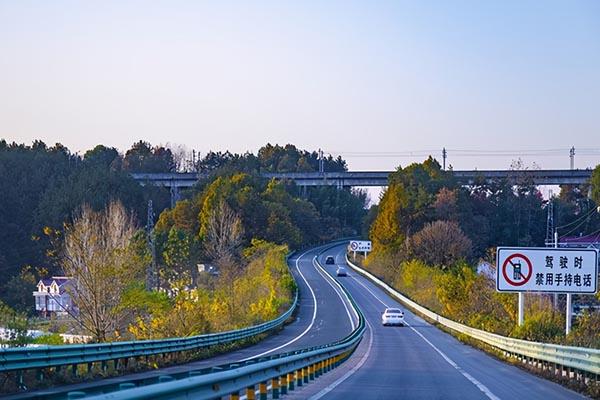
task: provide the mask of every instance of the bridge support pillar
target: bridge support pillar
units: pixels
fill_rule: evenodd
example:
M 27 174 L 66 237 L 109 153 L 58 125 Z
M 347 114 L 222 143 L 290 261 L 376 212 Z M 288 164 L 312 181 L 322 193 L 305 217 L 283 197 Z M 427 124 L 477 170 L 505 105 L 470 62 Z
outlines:
M 179 187 L 177 186 L 172 186 L 170 187 L 171 203 L 171 208 L 174 208 L 176 204 L 176 202 L 180 200 L 180 194 Z

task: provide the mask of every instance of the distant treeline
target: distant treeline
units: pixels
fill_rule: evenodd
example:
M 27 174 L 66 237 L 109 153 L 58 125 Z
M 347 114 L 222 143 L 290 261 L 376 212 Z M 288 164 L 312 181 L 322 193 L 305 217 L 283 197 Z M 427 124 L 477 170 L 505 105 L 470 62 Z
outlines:
M 138 227 L 143 228 L 146 222 L 148 200 L 152 199 L 156 220 L 171 203 L 168 189 L 140 185 L 129 176 L 129 172 L 154 172 L 197 171 L 209 173 L 210 177 L 198 183 L 196 187 L 183 194 L 184 202 L 161 218 L 157 230 L 158 261 L 165 264 L 163 253 L 170 235 L 187 235 L 192 248 L 202 244 L 199 214 L 209 193 L 215 193 L 244 221 L 244 245 L 250 245 L 251 239 L 262 239 L 289 245 L 293 248 L 341 236 L 360 233 L 365 212 L 366 196 L 363 192 L 330 188 L 313 188 L 303 194 L 291 183 L 274 184 L 258 178 L 258 172 L 319 171 L 319 153 L 296 149 L 293 145 L 282 146 L 267 144 L 256 153 L 234 154 L 227 152 L 208 152 L 202 158 L 173 147 L 155 146 L 143 141 L 136 142 L 123 154 L 114 148 L 99 145 L 80 156 L 60 144 L 49 146 L 39 140 L 30 145 L 0 141 L 0 270 L 4 278 L 0 284 L 0 300 L 17 310 L 31 313 L 33 309 L 32 291 L 40 276 L 61 273 L 51 240 L 61 233 L 64 225 L 71 222 L 74 214 L 86 203 L 94 210 L 103 210 L 111 200 L 118 200 L 137 217 Z M 347 169 L 344 159 L 327 156 L 323 160 L 325 171 L 343 171 Z M 196 247 L 188 263 L 202 260 L 201 247 Z M 178 215 L 182 210 L 190 214 L 183 227 Z

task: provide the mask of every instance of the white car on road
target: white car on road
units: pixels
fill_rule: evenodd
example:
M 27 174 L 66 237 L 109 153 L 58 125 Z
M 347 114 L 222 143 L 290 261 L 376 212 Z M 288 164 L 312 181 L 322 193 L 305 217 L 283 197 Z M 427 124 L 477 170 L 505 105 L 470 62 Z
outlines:
M 404 313 L 401 309 L 397 308 L 386 308 L 382 315 L 382 324 L 385 326 L 391 326 L 395 325 L 400 326 L 404 326 L 405 322 L 404 321 Z

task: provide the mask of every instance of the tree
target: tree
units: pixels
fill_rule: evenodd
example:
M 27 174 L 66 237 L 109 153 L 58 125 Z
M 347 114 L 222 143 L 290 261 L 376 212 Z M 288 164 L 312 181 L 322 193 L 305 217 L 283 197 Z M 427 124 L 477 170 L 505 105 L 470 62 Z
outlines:
M 92 335 L 97 342 L 104 342 L 118 336 L 126 327 L 130 314 L 125 310 L 120 309 L 123 294 L 129 286 L 144 279 L 144 270 L 148 261 L 141 258 L 135 248 L 133 239 L 136 232 L 136 227 L 132 217 L 119 202 L 111 202 L 102 212 L 93 211 L 89 206 L 84 205 L 72 224 L 66 230 L 61 259 L 61 265 L 65 274 L 71 278 L 71 285 L 68 289 L 77 310 L 67 310 L 87 333 Z
M 9 344 L 13 346 L 24 346 L 29 340 L 27 333 L 29 327 L 29 323 L 25 315 L 15 311 L 1 301 L 0 302 L 0 327 L 7 329 L 6 336 L 7 334 Z
M 431 265 L 441 266 L 443 268 L 447 268 L 453 265 L 459 260 L 467 258 L 471 252 L 471 241 L 462 231 L 457 222 L 447 221 L 436 221 L 426 225 L 423 229 L 415 234 L 411 240 L 414 254 L 420 259 Z
M 84 155 L 84 162 L 89 164 L 94 165 L 105 168 L 115 170 L 120 170 L 121 168 L 122 158 L 117 149 L 113 147 L 110 148 L 103 145 L 98 145 L 91 150 L 88 150 Z
M 182 280 L 188 282 L 192 279 L 192 272 L 190 269 L 190 238 L 184 231 L 180 230 L 173 226 L 170 230 L 168 237 L 162 256 L 167 268 L 164 271 L 168 282 L 172 282 L 175 280 Z
M 401 247 L 404 243 L 407 237 L 400 224 L 402 213 L 406 206 L 408 199 L 407 195 L 403 186 L 395 183 L 391 183 L 383 195 L 377 210 L 377 216 L 374 221 L 370 231 L 370 236 L 373 242 L 374 252 L 379 253 L 384 253 L 388 252 L 395 253 L 401 250 Z
M 591 196 L 594 201 L 597 205 L 600 205 L 600 165 L 599 165 L 593 170 L 590 182 L 591 184 Z
M 457 214 L 458 210 L 457 201 L 457 190 L 450 190 L 444 187 L 437 194 L 433 206 L 435 210 L 436 217 L 441 220 L 456 220 L 458 216 Z
M 132 148 L 126 152 L 123 162 L 123 169 L 132 172 L 174 172 L 176 169 L 176 164 L 172 153 L 170 149 L 161 146 L 151 147 L 150 143 L 141 140 L 133 144 Z
M 25 266 L 21 271 L 19 275 L 14 276 L 6 281 L 0 288 L 5 293 L 5 297 L 8 304 L 14 304 L 14 308 L 17 312 L 26 313 L 31 313 L 34 308 L 34 300 L 31 294 L 35 289 L 38 281 L 31 266 Z
M 238 258 L 243 241 L 244 229 L 240 217 L 222 200 L 211 214 L 209 218 L 204 244 L 207 254 L 220 266 L 229 266 Z

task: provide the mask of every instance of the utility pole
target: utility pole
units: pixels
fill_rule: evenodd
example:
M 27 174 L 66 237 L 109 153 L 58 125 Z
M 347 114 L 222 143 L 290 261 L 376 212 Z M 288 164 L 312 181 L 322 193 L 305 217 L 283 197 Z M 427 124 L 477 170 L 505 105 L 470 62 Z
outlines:
M 320 148 L 318 151 L 319 167 L 319 173 L 324 173 L 324 157 L 323 152 Z
M 573 170 L 574 168 L 574 164 L 575 150 L 574 145 L 570 150 L 570 169 Z
M 446 170 L 446 164 L 447 152 L 444 146 L 442 153 L 443 161 L 443 170 Z
M 156 265 L 156 256 L 154 234 L 153 227 L 154 229 L 154 218 L 153 205 L 152 200 L 148 201 L 147 221 L 146 228 L 148 241 L 148 245 L 150 249 L 152 259 L 147 271 L 147 280 L 146 285 L 148 290 L 153 290 L 158 288 Z

